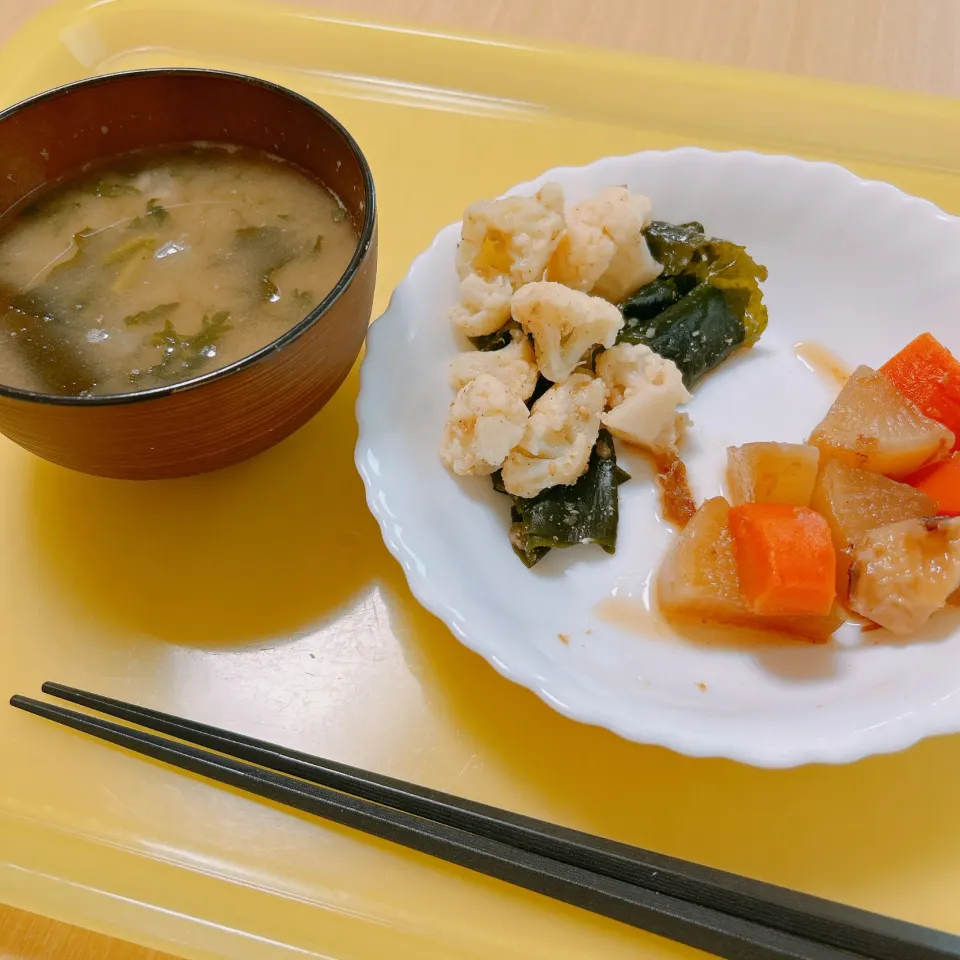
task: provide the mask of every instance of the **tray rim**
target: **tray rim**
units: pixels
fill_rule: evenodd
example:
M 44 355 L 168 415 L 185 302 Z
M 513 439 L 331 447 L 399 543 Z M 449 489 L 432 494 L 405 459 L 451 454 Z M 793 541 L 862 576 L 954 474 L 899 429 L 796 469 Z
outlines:
M 304 7 L 290 0 L 269 0 L 272 19 L 278 24 L 307 21 L 342 38 L 361 34 L 381 47 L 401 41 L 443 59 L 448 72 L 461 76 L 476 59 L 493 56 L 509 66 L 507 82 L 521 74 L 538 79 L 542 62 L 563 65 L 533 87 L 542 94 L 520 103 L 537 108 L 556 106 L 557 90 L 563 88 L 568 98 L 559 113 L 566 116 L 595 117 L 596 104 L 591 101 L 589 114 L 578 105 L 585 87 L 596 89 L 597 84 L 563 84 L 571 72 L 592 74 L 597 81 L 608 75 L 627 75 L 637 83 L 656 81 L 682 101 L 684 112 L 697 111 L 702 135 L 748 138 L 747 146 L 788 153 L 797 146 L 808 156 L 840 162 L 853 158 L 901 166 L 960 172 L 960 162 L 953 147 L 960 128 L 960 98 L 715 63 L 626 52 L 564 42 L 531 40 L 419 25 L 415 23 L 336 13 L 319 6 Z M 183 13 L 222 10 L 235 20 L 262 15 L 265 0 L 205 0 L 199 5 L 190 0 L 58 0 L 22 25 L 0 49 L 0 104 L 15 103 L 40 90 L 25 90 L 8 76 L 17 72 L 9 62 L 37 63 L 36 48 L 50 48 L 50 37 L 61 37 L 64 25 L 143 12 Z M 714 103 L 730 107 L 733 93 L 752 92 L 764 101 L 741 118 L 741 128 L 731 131 L 732 114 L 714 109 Z M 925 155 L 890 155 L 892 141 L 917 149 L 917 138 L 910 135 L 918 124 L 934 135 Z M 790 134 L 791 124 L 782 122 L 792 108 L 814 100 L 817 113 L 806 118 L 803 137 Z M 877 116 L 900 124 L 896 137 L 864 138 L 867 118 Z M 856 110 L 860 123 L 846 126 L 840 136 L 810 143 L 814 130 L 836 131 L 835 118 Z M 831 148 L 852 138 L 865 140 L 838 158 Z M 655 110 L 653 129 L 665 129 L 655 124 L 678 106 L 672 103 Z M 688 95 L 691 88 L 703 88 L 708 98 L 701 106 Z M 621 112 L 613 121 L 635 126 L 638 117 Z M 477 84 L 433 88 L 473 93 Z M 325 71 L 289 65 L 291 71 L 323 75 Z M 771 112 L 768 105 L 777 102 L 787 109 Z M 98 60 L 110 71 L 111 55 Z M 492 99 L 510 100 L 494 92 L 485 94 Z M 388 65 L 398 69 L 401 60 L 395 58 Z M 610 91 L 622 99 L 623 89 Z
M 354 16 L 322 4 L 308 6 L 291 0 L 266 0 L 280 17 L 395 35 L 417 36 L 440 42 L 508 50 L 511 54 L 559 57 L 576 60 L 600 59 L 617 61 L 618 71 L 644 64 L 681 78 L 694 74 L 734 77 L 749 81 L 759 79 L 787 85 L 817 86 L 824 93 L 844 93 L 872 97 L 882 104 L 892 97 L 902 102 L 896 105 L 917 106 L 924 102 L 955 106 L 957 97 L 874 84 L 841 81 L 823 77 L 738 66 L 709 61 L 627 52 L 619 49 L 555 40 L 528 39 L 512 34 L 429 25 L 402 18 Z M 196 9 L 196 4 L 187 0 L 55 0 L 22 23 L 0 47 L 0 56 L 5 57 L 33 35 L 48 36 L 46 20 L 57 23 L 95 12 L 131 9 Z M 240 16 L 263 9 L 265 0 L 203 0 L 204 8 L 220 7 Z

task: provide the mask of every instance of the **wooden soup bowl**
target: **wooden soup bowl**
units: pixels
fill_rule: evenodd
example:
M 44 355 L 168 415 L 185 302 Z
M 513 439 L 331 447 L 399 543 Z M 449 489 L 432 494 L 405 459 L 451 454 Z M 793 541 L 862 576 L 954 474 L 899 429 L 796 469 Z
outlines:
M 163 69 L 117 73 L 66 85 L 29 99 L 0 114 L 0 224 L 52 183 L 134 152 L 201 141 L 239 145 L 281 156 L 333 191 L 342 201 L 358 234 L 358 247 L 339 282 L 314 311 L 272 343 L 227 366 L 171 385 L 125 394 L 65 397 L 0 386 L 0 432 L 42 458 L 89 474 L 126 479 L 162 479 L 201 473 L 241 461 L 275 444 L 303 425 L 330 399 L 349 372 L 364 341 L 372 309 L 377 261 L 377 221 L 374 185 L 369 166 L 355 141 L 340 123 L 314 103 L 285 88 L 251 77 L 209 70 Z

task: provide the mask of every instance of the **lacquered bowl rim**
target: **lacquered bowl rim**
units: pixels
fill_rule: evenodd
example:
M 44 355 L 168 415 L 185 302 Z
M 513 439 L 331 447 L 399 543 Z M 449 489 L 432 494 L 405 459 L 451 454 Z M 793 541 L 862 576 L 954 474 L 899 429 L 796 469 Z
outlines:
M 307 106 L 339 134 L 358 162 L 364 185 L 364 216 L 356 250 L 336 285 L 313 311 L 278 338 L 252 353 L 218 369 L 168 385 L 123 393 L 96 395 L 59 395 L 20 389 L 0 383 L 0 397 L 59 406 L 105 406 L 143 402 L 194 389 L 232 375 L 258 363 L 287 347 L 315 325 L 334 305 L 348 288 L 365 261 L 374 238 L 377 215 L 375 185 L 369 164 L 355 139 L 341 122 L 312 100 L 284 86 L 242 73 L 204 68 L 146 68 L 101 75 L 64 84 L 28 98 L 0 111 L 0 124 L 19 112 L 42 102 L 70 95 L 76 90 L 125 81 L 135 77 L 154 76 L 208 77 L 231 80 L 266 89 Z

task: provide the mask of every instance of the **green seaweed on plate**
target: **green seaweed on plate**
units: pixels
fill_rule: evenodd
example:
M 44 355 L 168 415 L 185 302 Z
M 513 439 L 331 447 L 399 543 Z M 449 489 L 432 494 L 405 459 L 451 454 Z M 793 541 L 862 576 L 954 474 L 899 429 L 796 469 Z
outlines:
M 624 325 L 617 336 L 617 342 L 635 343 L 644 341 L 640 339 L 649 326 L 649 322 L 675 303 L 682 297 L 675 278 L 659 278 L 642 287 L 619 305 L 624 318 Z
M 701 283 L 707 283 L 725 292 L 730 309 L 740 318 L 744 330 L 746 346 L 752 346 L 760 337 L 766 328 L 768 321 L 767 309 L 762 300 L 762 293 L 759 284 L 768 278 L 767 267 L 756 263 L 743 246 L 725 240 L 711 240 L 704 250 L 703 257 L 690 265 L 685 272 Z
M 612 438 L 607 431 L 601 430 L 585 473 L 573 484 L 550 487 L 531 499 L 512 497 L 510 541 L 515 553 L 527 567 L 532 567 L 553 548 L 564 548 L 585 543 L 596 543 L 607 553 L 615 553 L 619 511 L 618 486 L 630 477 L 618 467 Z M 494 490 L 506 494 L 499 471 L 493 475 Z
M 516 321 L 510 320 L 494 333 L 470 338 L 472 345 L 478 350 L 486 352 L 499 350 L 510 345 L 513 341 L 516 334 L 523 330 Z
M 663 221 L 653 221 L 643 230 L 651 253 L 656 260 L 663 265 L 663 276 L 676 276 L 683 272 L 697 252 L 708 240 L 702 224 L 694 221 L 680 224 L 674 224 Z
M 647 321 L 623 337 L 623 342 L 645 344 L 662 357 L 673 361 L 681 372 L 685 386 L 690 389 L 708 372 L 717 366 L 745 342 L 743 321 L 731 307 L 723 290 L 708 283 L 703 283 L 655 317 Z
M 693 222 L 676 225 L 654 220 L 644 231 L 651 253 L 663 266 L 663 278 L 675 277 L 681 293 L 686 293 L 695 284 L 708 283 L 725 291 L 732 311 L 740 318 L 744 328 L 744 345 L 751 346 L 758 340 L 767 326 L 768 318 L 759 284 L 767 279 L 768 271 L 763 265 L 756 263 L 743 246 L 707 235 L 701 223 Z

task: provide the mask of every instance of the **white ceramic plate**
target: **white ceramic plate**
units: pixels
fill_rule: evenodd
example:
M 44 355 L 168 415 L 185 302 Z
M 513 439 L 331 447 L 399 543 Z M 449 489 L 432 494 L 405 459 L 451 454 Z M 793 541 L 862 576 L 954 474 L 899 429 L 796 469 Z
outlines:
M 462 347 L 446 317 L 458 291 L 454 263 L 459 224 L 442 230 L 395 292 L 386 313 L 372 326 L 362 372 L 357 463 L 388 547 L 401 563 L 416 598 L 504 676 L 533 690 L 555 709 L 576 720 L 599 725 L 630 739 L 698 756 L 724 756 L 760 766 L 789 766 L 807 762 L 848 762 L 869 754 L 899 750 L 926 736 L 960 729 L 960 610 L 939 613 L 923 634 L 900 643 L 884 632 L 861 633 L 849 625 L 826 647 L 792 642 L 711 645 L 680 639 L 634 611 L 673 533 L 659 518 L 657 498 L 644 463 L 621 458 L 635 479 L 621 488 L 620 542 L 615 557 L 589 547 L 553 552 L 531 572 L 513 556 L 507 538 L 508 506 L 484 478 L 457 479 L 438 461 L 438 442 L 451 395 L 447 382 L 447 361 Z M 877 366 L 925 329 L 960 351 L 960 221 L 883 183 L 863 181 L 838 166 L 775 156 L 684 149 L 605 159 L 581 168 L 558 168 L 509 192 L 529 195 L 545 182 L 558 180 L 574 203 L 613 183 L 651 196 L 656 219 L 702 222 L 708 232 L 744 244 L 771 274 L 764 287 L 771 324 L 756 349 L 740 352 L 699 385 L 688 409 L 694 423 L 684 450 L 697 500 L 720 493 L 726 445 L 756 440 L 802 441 L 828 408 L 837 388 L 799 363 L 793 346 L 801 340 L 822 344 L 849 364 Z

